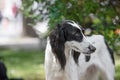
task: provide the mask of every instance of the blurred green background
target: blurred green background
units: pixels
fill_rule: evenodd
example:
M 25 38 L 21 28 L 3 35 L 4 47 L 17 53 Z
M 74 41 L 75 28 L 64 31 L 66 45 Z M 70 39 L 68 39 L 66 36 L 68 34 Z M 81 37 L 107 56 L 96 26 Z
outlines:
M 49 24 L 49 29 L 48 34 L 53 28 L 54 30 L 55 25 L 59 22 L 66 19 L 73 20 L 78 23 L 84 28 L 90 28 L 92 29 L 92 33 L 96 34 L 100 34 L 104 35 L 105 38 L 111 47 L 115 50 L 118 55 L 120 53 L 118 52 L 117 52 L 120 47 L 120 43 L 119 45 L 115 45 L 120 41 L 120 4 L 119 6 L 120 2 L 119 0 L 84 0 L 29 0 L 23 0 L 23 5 L 21 9 L 22 10 L 27 23 L 30 25 L 34 25 L 36 22 L 44 20 L 49 19 L 48 26 Z M 42 6 L 37 5 L 39 6 L 37 8 L 33 10 L 32 7 L 32 5 L 34 2 L 35 1 L 38 3 L 43 4 Z M 40 11 L 40 14 L 34 14 L 35 11 L 38 11 L 36 10 Z M 41 7 L 41 9 L 38 8 Z M 27 20 L 28 19 L 30 20 Z
M 118 0 L 22 0 L 22 5 L 21 10 L 23 14 L 24 20 L 25 21 L 27 25 L 32 26 L 36 24 L 37 22 L 49 19 L 48 26 L 49 24 L 49 29 L 45 36 L 47 36 L 52 29 L 54 29 L 55 25 L 63 20 L 68 19 L 76 21 L 78 23 L 86 29 L 86 28 L 90 28 L 92 30 L 92 34 L 103 34 L 106 40 L 114 51 L 115 55 L 116 65 L 115 64 L 116 71 L 115 80 L 120 80 L 120 36 L 120 1 Z M 22 78 L 26 80 L 45 80 L 44 65 L 44 50 L 41 51 L 37 50 L 17 50 L 5 49 L 1 49 L 0 52 L 0 57 L 5 63 L 8 70 L 8 77 L 11 78 Z M 35 9 L 33 11 L 32 6 L 34 2 L 36 2 L 40 4 L 42 4 L 42 6 L 40 5 Z M 37 14 L 33 13 L 36 11 L 38 11 L 41 13 Z
M 9 78 L 10 79 L 14 79 L 12 78 L 18 79 L 20 78 L 24 80 L 45 80 L 44 73 L 44 69 L 43 64 L 44 66 L 43 62 L 44 64 L 44 51 L 35 50 L 33 51 L 29 50 L 31 51 L 25 50 L 12 50 L 8 49 L 10 50 L 1 50 L 0 53 L 0 58 L 1 58 L 0 60 L 4 61 L 5 65 L 6 63 L 7 70 L 7 74 Z

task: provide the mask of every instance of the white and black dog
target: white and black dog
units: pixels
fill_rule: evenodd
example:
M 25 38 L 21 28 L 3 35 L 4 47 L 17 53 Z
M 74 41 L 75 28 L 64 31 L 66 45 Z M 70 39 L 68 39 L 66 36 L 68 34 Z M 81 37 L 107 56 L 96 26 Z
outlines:
M 51 33 L 47 40 L 47 42 L 45 54 L 45 66 L 46 80 L 98 80 L 99 74 L 102 73 L 101 77 L 102 76 L 104 80 L 114 80 L 114 66 L 110 57 L 109 51 L 103 40 L 105 39 L 101 36 L 94 36 L 86 38 L 83 34 L 82 31 L 81 27 L 73 21 L 67 20 L 65 20 L 56 26 L 56 27 Z M 88 61 L 90 57 L 89 56 L 91 55 L 91 58 L 89 62 L 86 62 L 85 59 Z M 91 42 L 91 43 L 89 42 L 90 40 Z M 94 54 L 91 54 L 92 52 Z M 82 53 L 84 54 L 79 54 Z

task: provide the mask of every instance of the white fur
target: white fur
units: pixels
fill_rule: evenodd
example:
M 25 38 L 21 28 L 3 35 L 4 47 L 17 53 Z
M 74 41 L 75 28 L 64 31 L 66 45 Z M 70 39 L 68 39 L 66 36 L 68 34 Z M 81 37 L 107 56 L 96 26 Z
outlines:
M 90 37 L 87 37 L 88 40 L 96 47 L 96 51 L 92 54 L 91 53 L 91 58 L 89 62 L 85 62 L 84 58 L 85 58 L 84 54 L 81 54 L 79 58 L 79 65 L 77 71 L 78 71 L 78 75 L 79 79 L 77 80 L 99 80 L 98 78 L 100 74 L 102 78 L 102 80 L 114 80 L 114 76 L 115 72 L 114 64 L 113 64 L 111 59 L 110 57 L 109 50 L 108 52 L 107 47 L 104 41 L 104 37 L 100 35 L 94 35 Z
M 66 50 L 65 48 L 65 53 L 67 60 L 65 68 L 65 70 L 61 70 L 61 67 L 58 61 L 53 53 L 51 49 L 50 41 L 48 38 L 45 54 L 46 52 L 45 57 L 45 66 L 46 76 L 46 80 L 78 80 L 77 71 L 77 67 L 73 60 L 72 56 L 69 54 L 67 53 L 70 53 L 71 49 L 69 48 L 67 47 L 69 46 L 65 46 Z
M 86 53 L 90 54 L 91 52 L 90 53 L 91 49 L 89 48 L 90 46 L 94 47 L 86 40 L 88 39 L 85 39 L 84 35 L 80 35 L 84 37 L 83 38 L 82 42 L 78 41 L 74 41 L 74 39 L 70 41 L 66 41 L 64 44 L 65 47 L 64 52 L 66 60 L 65 69 L 61 69 L 61 65 L 60 65 L 58 60 L 56 56 L 52 51 L 52 49 L 49 38 L 48 37 L 46 49 L 45 54 L 46 52 L 45 57 L 45 64 L 46 76 L 46 80 L 78 80 L 79 76 L 78 78 L 77 66 L 78 67 L 75 63 L 73 59 L 73 56 L 70 54 L 72 49 L 77 51 L 80 52 Z M 81 29 L 79 27 L 75 22 L 71 23 L 68 22 L 68 24 L 71 24 L 72 26 L 78 28 L 81 32 Z M 63 54 L 62 52 L 61 54 Z
M 104 42 L 104 40 L 103 36 L 99 35 L 94 35 L 90 37 L 87 37 L 88 40 L 96 47 L 96 51 L 92 54 L 91 53 L 91 58 L 89 62 L 86 62 L 85 59 L 85 55 L 83 54 L 80 55 L 79 60 L 79 64 L 77 65 L 74 61 L 72 55 L 70 54 L 71 52 L 71 48 L 69 48 L 67 44 L 65 47 L 65 52 L 67 62 L 66 60 L 65 70 L 61 70 L 61 67 L 58 61 L 54 55 L 51 49 L 50 41 L 48 38 L 45 54 L 46 52 L 45 57 L 45 66 L 46 76 L 46 80 L 100 80 L 98 79 L 99 75 L 101 75 L 103 79 L 101 80 L 114 80 L 114 76 L 115 72 L 114 65 L 111 60 L 110 55 Z
M 81 30 L 80 25 L 76 24 L 73 20 L 72 23 L 68 22 L 68 24 L 72 25 L 72 26 L 77 28 Z

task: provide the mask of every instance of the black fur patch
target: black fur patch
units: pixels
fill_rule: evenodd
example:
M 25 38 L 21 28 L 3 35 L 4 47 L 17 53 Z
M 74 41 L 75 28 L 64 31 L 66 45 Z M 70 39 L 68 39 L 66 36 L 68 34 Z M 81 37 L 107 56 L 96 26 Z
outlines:
M 85 56 L 85 61 L 88 62 L 90 60 L 91 56 Z
M 108 43 L 105 41 L 105 43 L 110 54 L 113 64 L 115 65 L 114 54 L 113 50 L 109 47 Z
M 57 58 L 60 64 L 62 69 L 64 69 L 64 68 L 66 64 L 66 58 L 64 52 L 65 46 L 64 45 L 66 41 L 74 41 L 72 40 L 80 42 L 84 39 L 83 38 L 82 31 L 79 29 L 75 27 L 68 23 L 73 23 L 73 21 L 67 21 L 69 20 L 65 21 L 64 21 L 56 26 L 56 28 L 51 32 L 49 38 L 50 36 L 50 42 L 52 49 L 52 50 L 54 54 Z M 74 62 L 78 62 L 77 59 L 73 59 L 76 61 Z M 73 56 L 76 58 L 77 56 L 77 54 Z
M 81 53 L 78 52 L 74 50 L 71 51 L 73 52 L 71 52 L 73 56 L 73 58 L 76 64 L 78 64 L 79 59 L 78 61 L 78 59 Z
M 64 52 L 65 46 L 64 47 L 65 40 L 64 36 L 63 31 L 60 26 L 59 24 L 58 24 L 54 31 L 50 34 L 50 42 L 52 49 L 53 52 L 59 61 L 60 64 L 62 69 L 64 69 L 66 62 L 66 60 Z

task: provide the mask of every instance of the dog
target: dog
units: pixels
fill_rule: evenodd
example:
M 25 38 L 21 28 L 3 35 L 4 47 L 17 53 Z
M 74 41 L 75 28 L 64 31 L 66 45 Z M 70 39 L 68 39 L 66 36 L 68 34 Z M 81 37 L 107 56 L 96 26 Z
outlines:
M 104 36 L 100 35 L 93 35 L 91 36 L 87 36 L 86 39 L 90 41 L 92 45 L 96 48 L 96 51 L 92 54 L 90 55 L 92 56 L 85 56 L 85 55 L 80 53 L 73 50 L 72 51 L 73 57 L 76 62 L 79 66 L 77 67 L 79 78 L 78 80 L 99 80 L 101 77 L 101 80 L 114 80 L 115 72 L 115 62 L 114 58 L 113 51 L 108 45 L 104 38 Z M 79 57 L 77 56 L 80 55 Z
M 7 69 L 3 61 L 0 61 L 0 80 L 8 80 L 7 71 Z
M 73 21 L 69 20 L 65 20 L 58 24 L 57 25 L 53 31 L 50 34 L 47 40 L 47 43 L 45 53 L 45 68 L 46 80 L 83 80 L 79 77 L 86 73 L 84 73 L 80 72 L 84 70 L 78 66 L 87 66 L 85 65 L 80 63 L 81 61 L 78 62 L 79 58 L 79 52 L 80 53 L 82 53 L 87 56 L 90 56 L 91 54 L 91 53 L 95 52 L 96 48 L 87 40 L 82 31 L 82 27 L 78 25 L 78 24 Z M 78 52 L 78 54 L 74 55 L 72 54 L 72 50 Z M 76 57 L 78 58 L 75 58 Z

